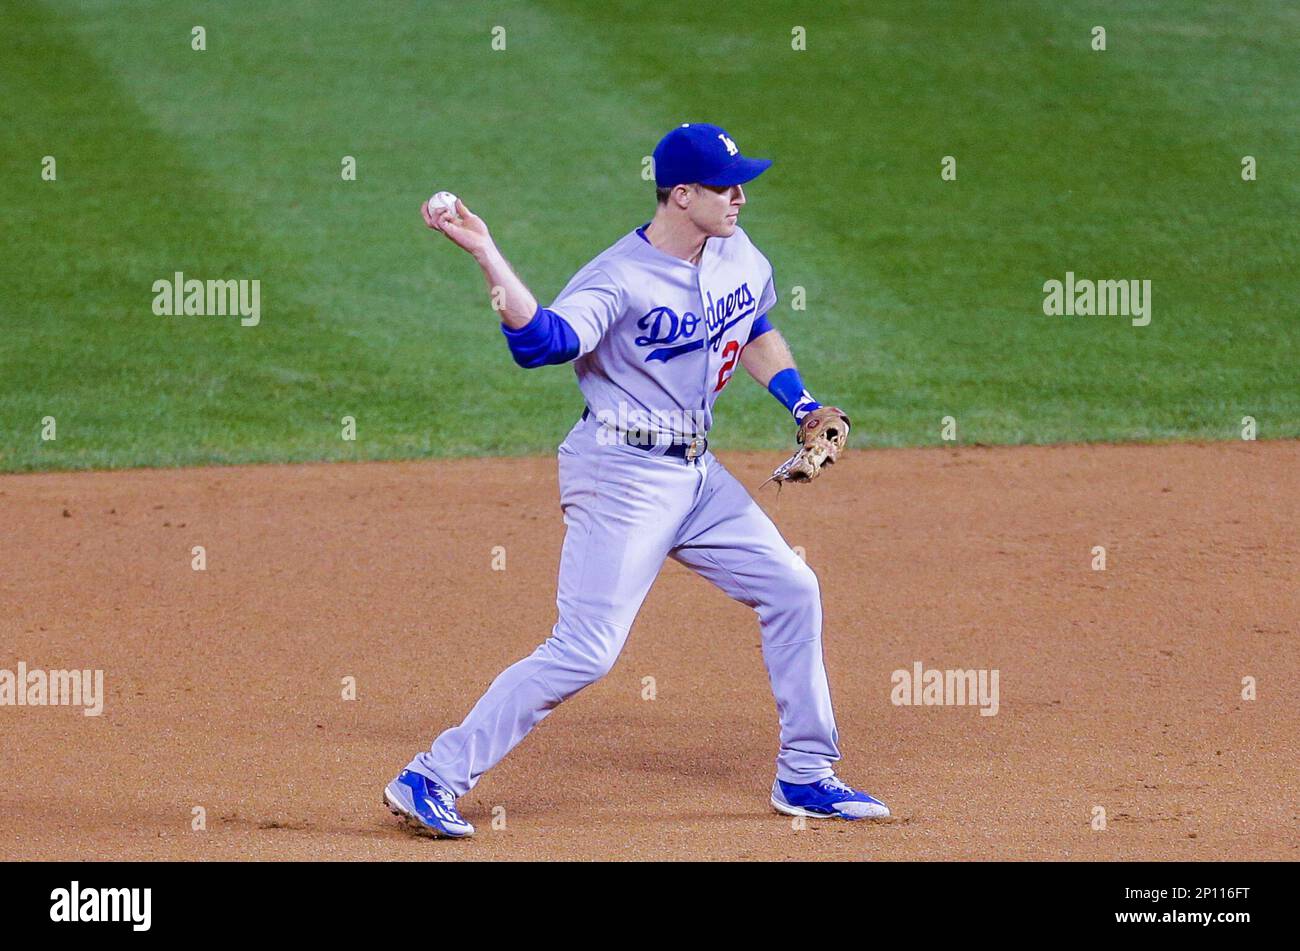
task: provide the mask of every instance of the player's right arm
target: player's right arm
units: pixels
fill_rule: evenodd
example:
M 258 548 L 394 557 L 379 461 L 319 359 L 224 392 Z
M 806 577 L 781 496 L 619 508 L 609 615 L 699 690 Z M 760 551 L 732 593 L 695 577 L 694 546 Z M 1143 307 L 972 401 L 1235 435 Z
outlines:
M 436 218 L 429 210 L 427 203 L 421 202 L 421 213 L 428 227 L 442 233 L 455 244 L 473 256 L 483 272 L 496 309 L 504 325 L 515 330 L 522 329 L 533 319 L 538 310 L 537 300 L 528 288 L 516 274 L 495 244 L 484 221 L 468 209 L 461 200 L 457 198 L 455 214 L 448 208 L 439 208 Z
M 494 308 L 500 316 L 501 328 L 515 362 L 525 368 L 565 363 L 592 349 L 602 332 L 616 316 L 616 294 L 604 287 L 587 287 L 577 276 L 553 306 L 562 307 L 563 314 L 541 306 L 496 246 L 485 223 L 457 199 L 455 213 L 443 207 L 431 214 L 426 202 L 421 204 L 421 212 L 428 227 L 441 232 L 451 241 L 472 255 L 483 271 Z

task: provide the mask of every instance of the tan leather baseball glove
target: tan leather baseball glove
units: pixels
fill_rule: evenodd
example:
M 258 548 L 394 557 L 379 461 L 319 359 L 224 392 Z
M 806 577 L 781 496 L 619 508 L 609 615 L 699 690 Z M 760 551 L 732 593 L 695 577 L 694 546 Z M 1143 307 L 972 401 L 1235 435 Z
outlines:
M 816 478 L 824 468 L 833 464 L 846 443 L 851 420 L 837 407 L 822 406 L 805 416 L 799 428 L 796 439 L 800 447 L 790 458 L 775 469 L 771 476 L 763 484 L 774 481 L 779 485 L 786 482 L 807 483 Z

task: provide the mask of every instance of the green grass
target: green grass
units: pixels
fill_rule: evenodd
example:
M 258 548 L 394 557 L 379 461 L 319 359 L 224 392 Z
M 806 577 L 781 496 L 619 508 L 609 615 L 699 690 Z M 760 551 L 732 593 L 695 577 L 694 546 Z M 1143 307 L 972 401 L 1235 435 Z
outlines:
M 549 2 L 532 4 L 118 3 L 38 4 L 0 2 L 0 470 L 550 452 L 583 405 L 568 366 L 524 372 L 511 363 L 473 262 L 421 226 L 416 205 L 437 187 L 452 188 L 484 217 L 523 278 L 548 302 L 580 265 L 652 213 L 653 195 L 640 167 L 661 132 L 687 119 L 723 123 L 745 151 L 777 160 L 751 190 L 744 225 L 774 263 L 782 302 L 772 316 L 791 342 L 812 392 L 851 411 L 857 446 L 935 444 L 943 415 L 956 416 L 963 443 L 1239 438 L 1241 416 L 1257 417 L 1260 438 L 1300 437 L 1298 302 L 1300 11 L 1291 3 L 998 3 L 746 4 Z M 1119 318 L 1045 317 L 1041 284 L 1070 270 L 1081 277 L 1151 279 L 1154 309 L 1150 327 Z M 151 284 L 179 270 L 193 277 L 261 280 L 262 324 L 242 329 L 236 317 L 155 317 Z M 724 448 L 788 446 L 789 416 L 749 379 L 737 379 L 719 404 L 714 443 Z M 941 156 L 957 156 L 958 181 L 940 181 Z M 1241 181 L 1240 159 L 1257 156 L 1259 181 Z M 1090 51 L 1090 29 L 1106 26 L 1109 50 Z M 40 180 L 43 155 L 56 156 L 58 181 Z M 790 50 L 792 26 L 807 27 L 807 51 Z M 339 438 L 342 416 L 357 417 L 358 440 Z M 207 28 L 207 51 L 190 50 L 190 28 Z M 341 180 L 342 156 L 357 157 L 358 180 Z M 40 441 L 42 417 L 56 417 L 58 440 Z M 492 26 L 506 27 L 507 51 L 490 50 Z M 806 287 L 807 310 L 789 309 L 792 286 Z

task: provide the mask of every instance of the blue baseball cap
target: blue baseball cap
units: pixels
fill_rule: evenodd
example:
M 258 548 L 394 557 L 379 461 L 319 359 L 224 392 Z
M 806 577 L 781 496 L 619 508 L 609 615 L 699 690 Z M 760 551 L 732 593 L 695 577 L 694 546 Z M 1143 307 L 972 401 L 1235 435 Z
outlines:
M 716 125 L 704 123 L 685 123 L 671 131 L 660 140 L 653 153 L 656 185 L 661 188 L 694 183 L 718 187 L 742 184 L 751 181 L 772 165 L 772 160 L 743 157 L 724 129 Z

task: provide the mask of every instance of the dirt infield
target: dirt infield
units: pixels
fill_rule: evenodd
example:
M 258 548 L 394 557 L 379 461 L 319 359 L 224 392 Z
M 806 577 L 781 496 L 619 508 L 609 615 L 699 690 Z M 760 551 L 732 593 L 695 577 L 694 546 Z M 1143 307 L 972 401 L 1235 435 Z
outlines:
M 494 675 L 549 633 L 561 531 L 553 458 L 1 476 L 0 668 L 102 668 L 106 695 L 101 717 L 70 707 L 1 706 L 0 859 L 763 859 L 802 858 L 1300 859 L 1300 648 L 1300 442 L 1144 447 L 978 448 L 855 452 L 818 484 L 758 496 L 821 577 L 827 617 L 825 647 L 841 735 L 843 776 L 887 800 L 897 816 L 887 823 L 814 824 L 800 830 L 767 806 L 777 728 L 753 615 L 674 562 L 665 567 L 613 673 L 561 707 L 461 803 L 480 834 L 462 843 L 411 838 L 380 805 L 380 787 L 441 728 L 459 719 Z M 891 671 L 924 667 L 998 670 L 998 714 L 983 717 L 976 706 L 904 706 L 891 703 Z M 771 454 L 724 454 L 725 463 L 752 488 L 776 460 Z M 194 545 L 206 548 L 207 570 L 192 570 Z M 1106 547 L 1107 570 L 1091 569 L 1096 545 Z M 1243 677 L 1256 678 L 1257 699 L 1243 699 Z M 345 677 L 355 677 L 356 701 L 342 699 Z M 494 546 L 504 546 L 505 571 L 493 570 Z M 196 806 L 205 810 L 206 829 L 191 829 Z M 1095 807 L 1105 808 L 1106 828 L 1093 829 Z

